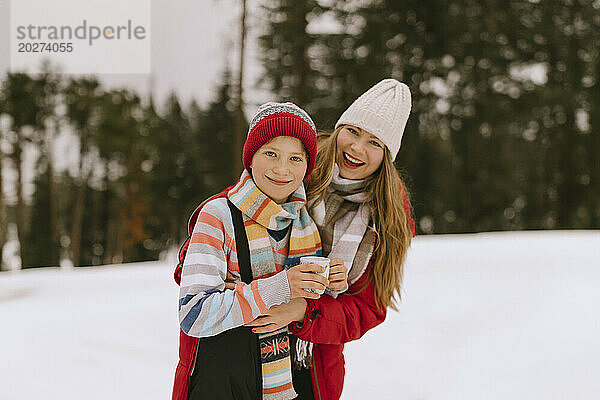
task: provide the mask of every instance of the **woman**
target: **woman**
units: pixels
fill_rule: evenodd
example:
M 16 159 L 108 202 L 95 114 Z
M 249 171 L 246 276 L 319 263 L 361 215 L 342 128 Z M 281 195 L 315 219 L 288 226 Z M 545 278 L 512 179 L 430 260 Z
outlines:
M 289 329 L 299 338 L 313 344 L 312 357 L 309 370 L 294 371 L 293 383 L 298 384 L 299 399 L 339 400 L 343 387 L 344 371 L 343 347 L 346 342 L 360 338 L 366 331 L 383 322 L 388 306 L 397 311 L 396 305 L 399 300 L 405 256 L 414 233 L 414 223 L 410 216 L 410 206 L 405 187 L 393 163 L 398 152 L 411 107 L 411 95 L 407 86 L 393 79 L 385 79 L 360 96 L 340 117 L 331 135 L 320 135 L 318 145 L 317 164 L 307 183 L 309 210 L 320 231 L 324 255 L 332 259 L 340 258 L 348 268 L 348 291 L 335 299 L 329 296 L 322 296 L 318 299 L 294 299 L 288 303 L 272 307 L 267 313 L 248 324 L 258 333 L 269 332 L 289 324 Z

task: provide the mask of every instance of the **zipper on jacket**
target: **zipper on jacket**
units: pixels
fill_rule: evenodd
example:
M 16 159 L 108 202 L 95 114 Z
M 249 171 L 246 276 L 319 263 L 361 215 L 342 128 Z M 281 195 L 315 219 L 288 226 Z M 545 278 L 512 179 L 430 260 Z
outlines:
M 315 385 L 317 389 L 317 392 L 318 400 L 322 400 L 317 376 L 316 359 L 316 354 L 315 349 L 313 346 L 313 350 L 312 363 L 311 361 L 313 374 L 314 375 Z
M 193 373 L 195 368 L 195 365 L 197 357 L 199 345 L 199 339 L 197 339 L 195 353 L 194 351 L 194 355 L 192 367 L 190 374 L 190 378 Z

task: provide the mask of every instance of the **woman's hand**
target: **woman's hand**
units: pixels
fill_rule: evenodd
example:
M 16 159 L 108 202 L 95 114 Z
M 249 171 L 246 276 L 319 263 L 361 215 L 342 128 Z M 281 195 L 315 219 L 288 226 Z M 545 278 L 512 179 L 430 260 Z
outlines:
M 328 287 L 332 290 L 337 291 L 342 290 L 346 288 L 348 275 L 348 270 L 341 259 L 337 258 L 330 259 L 329 282 L 330 282 Z
M 320 295 L 316 293 L 311 292 L 305 289 L 313 289 L 323 291 L 329 284 L 328 280 L 322 276 L 318 274 L 324 272 L 324 267 L 316 264 L 300 264 L 290 268 L 286 271 L 292 299 L 297 298 L 319 299 Z
M 289 302 L 274 306 L 269 309 L 266 314 L 260 316 L 254 320 L 244 325 L 246 326 L 253 327 L 253 332 L 258 333 L 265 333 L 272 332 L 286 326 L 295 321 L 303 321 L 307 306 L 307 301 L 303 298 L 294 298 Z

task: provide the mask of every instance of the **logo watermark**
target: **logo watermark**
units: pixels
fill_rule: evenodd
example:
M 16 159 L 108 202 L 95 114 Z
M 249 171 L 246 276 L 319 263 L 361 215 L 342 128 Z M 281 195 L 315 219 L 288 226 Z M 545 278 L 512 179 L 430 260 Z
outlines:
M 50 2 L 39 2 L 39 0 L 19 0 L 11 2 L 11 42 L 10 67 L 12 72 L 38 73 L 45 60 L 60 66 L 62 73 L 85 74 L 124 73 L 150 73 L 150 0 L 106 0 L 102 1 L 90 0 L 84 2 L 75 0 L 54 0 Z

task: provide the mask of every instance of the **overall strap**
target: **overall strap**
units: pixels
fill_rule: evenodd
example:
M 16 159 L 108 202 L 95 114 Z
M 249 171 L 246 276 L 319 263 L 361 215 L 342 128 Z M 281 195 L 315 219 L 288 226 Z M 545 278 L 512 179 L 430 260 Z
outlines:
M 251 283 L 253 279 L 250 262 L 250 257 L 249 246 L 241 212 L 228 198 L 227 203 L 230 209 L 232 217 L 234 229 L 238 262 L 242 281 L 247 284 Z

